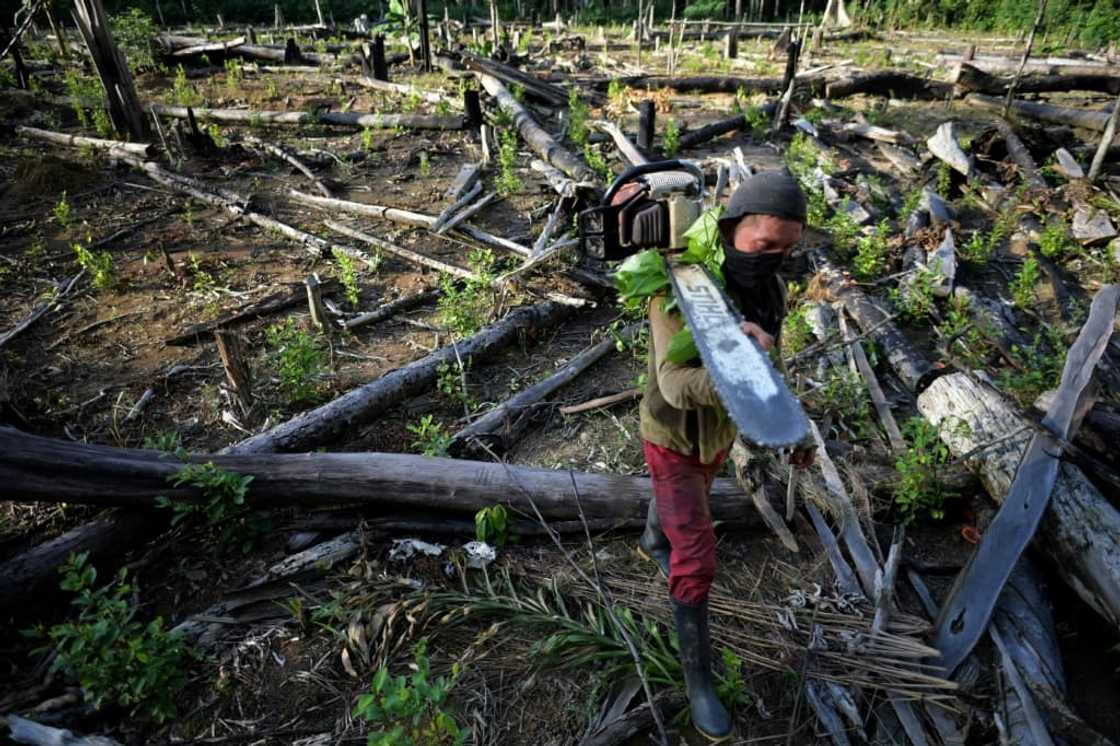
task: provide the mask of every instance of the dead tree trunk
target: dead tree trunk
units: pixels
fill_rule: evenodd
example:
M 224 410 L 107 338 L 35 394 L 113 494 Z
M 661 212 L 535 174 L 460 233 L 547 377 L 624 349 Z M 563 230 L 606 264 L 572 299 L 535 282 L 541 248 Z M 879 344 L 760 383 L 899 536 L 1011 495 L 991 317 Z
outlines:
M 1017 93 L 1031 93 L 1077 91 L 1089 91 L 1115 94 L 1120 93 L 1120 74 L 1075 74 L 1031 75 L 1021 77 L 1015 89 Z M 971 64 L 961 62 L 956 71 L 952 81 L 959 91 L 977 92 L 993 95 L 1005 95 L 1010 88 L 1012 80 L 985 71 Z
M 535 121 L 531 115 L 512 95 L 501 81 L 486 73 L 476 73 L 487 92 L 497 100 L 500 107 L 514 119 L 514 123 L 524 140 L 542 159 L 558 168 L 576 181 L 588 181 L 594 183 L 598 181 L 597 176 L 581 159 L 559 144 Z
M 307 453 L 303 454 L 189 455 L 185 460 L 195 463 L 212 462 L 222 469 L 255 476 L 246 497 L 248 504 L 260 508 L 300 505 L 407 505 L 422 509 L 470 514 L 499 500 L 522 512 L 531 513 L 530 498 L 547 519 L 578 519 L 580 506 L 589 518 L 631 517 L 640 515 L 651 494 L 647 478 L 587 473 L 391 453 Z M 194 488 L 172 486 L 167 479 L 181 469 L 182 461 L 157 451 L 114 448 L 35 436 L 0 426 L 0 496 L 1 500 L 67 502 L 145 507 L 153 505 L 156 495 L 187 502 L 198 502 L 203 496 Z M 713 487 L 711 505 L 714 517 L 744 521 L 751 506 L 733 479 L 717 479 Z
M 464 129 L 465 118 L 458 115 L 405 114 L 366 112 L 348 112 L 254 111 L 238 109 L 220 109 L 190 108 L 191 112 L 200 120 L 234 124 L 257 125 L 275 125 L 300 126 L 310 124 L 320 124 L 358 129 L 367 128 L 389 128 L 402 127 L 416 129 L 452 130 Z M 183 119 L 189 118 L 188 107 L 176 107 L 154 104 L 150 109 L 159 116 Z
M 1017 116 L 1053 124 L 1062 124 L 1102 132 L 1106 129 L 1109 116 L 1109 112 L 1070 108 L 1039 102 L 1013 100 L 1011 110 Z M 972 93 L 963 98 L 965 103 L 986 111 L 998 113 L 1002 112 L 1003 102 L 987 95 Z
M 113 40 L 108 20 L 100 0 L 75 0 L 74 17 L 96 67 L 105 92 L 110 118 L 118 133 L 140 142 L 147 140 L 149 136 L 147 121 L 135 90 L 130 70 L 126 59 Z

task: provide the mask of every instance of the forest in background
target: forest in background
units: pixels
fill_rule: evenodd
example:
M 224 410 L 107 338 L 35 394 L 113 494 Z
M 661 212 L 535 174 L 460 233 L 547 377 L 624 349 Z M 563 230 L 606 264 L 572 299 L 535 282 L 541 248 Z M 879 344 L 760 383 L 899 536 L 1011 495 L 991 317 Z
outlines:
M 1034 0 L 868 0 L 848 4 L 848 11 L 854 23 L 872 28 L 909 29 L 936 28 L 1004 33 L 1013 36 L 1026 33 L 1039 9 Z M 277 5 L 288 22 L 315 22 L 314 3 L 306 0 L 112 0 L 104 4 L 110 15 L 136 8 L 157 21 L 161 14 L 169 25 L 212 21 L 220 12 L 227 23 L 272 23 Z M 1047 0 L 1043 25 L 1040 30 L 1042 49 L 1075 46 L 1096 48 L 1120 38 L 1120 0 Z M 576 23 L 599 24 L 633 22 L 638 12 L 637 0 L 501 0 L 498 5 L 503 17 L 510 18 L 536 11 L 543 18 L 558 12 L 575 16 Z M 682 16 L 691 20 L 734 18 L 735 3 L 727 0 L 657 0 L 654 4 L 657 17 Z M 822 0 L 761 0 L 761 13 L 750 20 L 795 20 L 803 12 L 811 20 L 818 18 L 827 4 Z M 323 9 L 343 25 L 364 13 L 372 20 L 383 16 L 388 6 L 386 0 L 324 0 Z M 429 11 L 435 18 L 443 15 L 445 4 L 453 18 L 489 16 L 487 3 L 445 3 L 437 1 L 428 3 Z M 0 16 L 8 26 L 20 3 L 13 0 L 0 0 Z M 53 0 L 61 16 L 69 18 L 67 3 Z

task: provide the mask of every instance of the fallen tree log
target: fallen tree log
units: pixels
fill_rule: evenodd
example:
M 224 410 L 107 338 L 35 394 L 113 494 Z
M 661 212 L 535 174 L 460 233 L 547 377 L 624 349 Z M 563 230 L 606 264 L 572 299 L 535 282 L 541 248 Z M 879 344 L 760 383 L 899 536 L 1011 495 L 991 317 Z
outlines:
M 653 89 L 668 88 L 679 93 L 725 93 L 734 95 L 740 91 L 773 94 L 784 93 L 783 78 L 762 78 L 727 76 L 693 76 L 689 77 L 673 76 L 643 75 L 625 79 L 626 84 L 632 87 Z M 824 94 L 827 80 L 823 75 L 801 75 L 796 76 L 799 89 L 803 87 L 814 95 Z M 595 87 L 605 89 L 609 86 L 610 80 L 596 81 Z
M 455 115 L 401 114 L 394 113 L 323 111 L 319 112 L 293 111 L 253 111 L 241 109 L 219 109 L 176 107 L 153 103 L 149 108 L 158 116 L 182 119 L 188 119 L 190 110 L 198 120 L 252 126 L 262 125 L 299 126 L 316 124 L 361 129 L 367 128 L 388 129 L 399 127 L 411 129 L 440 130 L 457 130 L 466 128 L 466 117 Z
M 679 149 L 684 150 L 702 144 L 727 133 L 739 131 L 747 128 L 749 124 L 745 116 L 741 114 L 737 114 L 731 117 L 706 125 L 694 130 L 689 130 L 679 136 Z M 772 116 L 774 108 L 771 106 L 771 111 L 767 112 L 767 116 Z
M 1084 60 L 1078 61 L 1074 64 L 1055 64 L 1044 59 L 1029 59 L 1023 70 L 1023 74 L 1036 74 L 1045 76 L 1062 75 L 1070 76 L 1083 75 L 1120 75 L 1120 67 L 1115 66 L 1086 64 Z M 967 64 L 983 72 L 1015 74 L 1019 69 L 1020 59 L 977 56 L 969 60 L 960 55 L 936 55 L 937 62 L 947 67 Z
M 462 55 L 463 66 L 481 76 L 486 75 L 504 83 L 519 85 L 528 93 L 553 106 L 566 108 L 568 101 L 568 93 L 564 88 L 554 85 L 506 64 L 470 53 L 465 51 Z
M 382 505 L 397 504 L 469 515 L 501 501 L 520 514 L 533 514 L 530 499 L 547 519 L 578 520 L 580 507 L 588 518 L 631 518 L 642 513 L 651 495 L 648 478 L 588 473 L 391 453 L 310 453 L 303 454 L 191 455 L 183 457 L 188 463 L 213 463 L 220 468 L 254 477 L 246 496 L 247 504 L 260 508 L 319 504 Z M 157 451 L 99 446 L 37 436 L 0 426 L 0 499 L 121 505 L 135 507 L 152 506 L 156 496 L 163 495 L 173 501 L 200 502 L 206 498 L 197 489 L 173 486 L 168 479 L 181 470 L 183 461 Z M 717 479 L 711 492 L 712 517 L 742 521 L 751 506 L 733 479 Z
M 828 83 L 826 87 L 826 96 L 830 99 L 847 97 L 859 94 L 875 95 L 906 99 L 942 99 L 951 95 L 953 89 L 952 84 L 897 70 L 887 70 L 848 76 Z
M 152 157 L 157 149 L 150 143 L 133 143 L 59 133 L 21 125 L 16 125 L 15 132 L 29 138 L 64 146 L 77 148 L 88 147 L 96 150 L 121 151 L 145 157 Z
M 499 322 L 482 330 L 470 338 L 446 346 L 419 360 L 386 374 L 374 381 L 351 391 L 318 408 L 302 413 L 270 430 L 251 437 L 226 449 L 226 453 L 239 454 L 298 450 L 315 447 L 335 440 L 345 432 L 371 420 L 391 405 L 429 389 L 436 378 L 440 364 L 455 365 L 457 361 L 483 357 L 500 349 L 517 338 L 520 333 L 554 325 L 568 315 L 570 307 L 557 303 L 546 302 L 516 309 Z
M 1062 124 L 1100 132 L 1105 130 L 1109 117 L 1109 112 L 1058 106 L 1041 102 L 1024 101 L 1016 99 L 1012 101 L 1012 110 L 1017 116 L 1053 124 Z M 985 111 L 1002 114 L 1003 110 L 1003 100 L 977 93 L 970 93 L 962 99 L 965 103 Z
M 1059 574 L 1085 602 L 1114 625 L 1120 626 L 1120 513 L 1097 489 L 1076 464 L 1062 462 L 1048 509 L 1042 520 L 1036 542 L 1038 549 L 1051 557 Z M 1009 490 L 1025 447 L 1031 436 L 1026 430 L 1018 437 L 1008 438 L 1016 432 L 1029 428 L 1029 423 L 993 388 L 980 383 L 964 373 L 954 373 L 935 380 L 918 398 L 918 410 L 935 425 L 946 424 L 940 430 L 940 437 L 957 456 L 971 452 L 977 447 L 1004 440 L 969 458 L 967 462 L 978 471 L 982 482 L 994 500 L 1000 503 Z
M 353 55 L 349 56 L 303 51 L 296 47 L 293 39 L 285 46 L 274 46 L 242 43 L 222 50 L 218 49 L 215 43 L 200 37 L 192 37 L 163 33 L 156 36 L 154 40 L 159 49 L 173 57 L 182 57 L 174 53 L 189 50 L 185 56 L 219 52 L 228 55 L 235 55 L 246 59 L 261 60 L 285 64 L 305 62 L 318 65 L 353 62 Z
M 454 435 L 449 445 L 449 451 L 453 453 L 482 451 L 478 441 L 499 452 L 504 451 L 512 441 L 516 440 L 531 420 L 531 412 L 540 405 L 541 401 L 572 381 L 588 368 L 616 349 L 616 340 L 612 335 L 580 353 L 554 373 L 543 380 L 530 386 L 498 405 Z M 619 336 L 628 343 L 644 324 L 634 323 L 623 329 Z
M 495 98 L 502 110 L 512 117 L 521 136 L 540 158 L 556 167 L 576 181 L 598 183 L 598 177 L 581 159 L 559 144 L 536 122 L 528 111 L 512 95 L 502 82 L 495 77 L 479 71 L 478 76 L 487 93 Z
M 1120 93 L 1120 73 L 1108 74 L 1084 74 L 1025 75 L 1021 77 L 1015 89 L 1017 93 L 1029 93 L 1079 91 L 1090 91 L 1114 94 Z M 1005 95 L 1011 83 L 1011 79 L 992 74 L 968 63 L 961 63 L 955 71 L 951 81 L 958 88 L 958 94 L 965 92 L 974 92 L 1000 96 Z
M 383 219 L 411 226 L 432 229 L 438 217 L 403 209 L 355 202 L 340 199 L 315 196 L 290 189 L 287 196 L 298 203 L 326 210 L 340 210 L 350 214 Z M 454 227 L 453 233 L 457 232 L 480 243 L 528 257 L 532 253 L 528 247 L 468 225 L 460 224 Z

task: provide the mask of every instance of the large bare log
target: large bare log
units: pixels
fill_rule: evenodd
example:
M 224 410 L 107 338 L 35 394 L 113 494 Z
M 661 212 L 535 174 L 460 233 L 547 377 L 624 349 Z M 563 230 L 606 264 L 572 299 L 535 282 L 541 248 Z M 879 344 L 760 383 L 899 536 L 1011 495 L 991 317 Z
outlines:
M 578 354 L 553 374 L 521 391 L 497 406 L 454 435 L 449 447 L 453 453 L 460 450 L 465 451 L 476 445 L 476 441 L 484 441 L 491 447 L 498 446 L 497 450 L 502 451 L 524 430 L 530 420 L 531 411 L 537 407 L 541 401 L 572 381 L 588 368 L 615 349 L 617 342 L 612 336 L 608 337 Z M 621 333 L 622 339 L 628 343 L 644 324 L 638 323 L 626 327 Z
M 480 75 L 484 74 L 505 83 L 519 85 L 528 93 L 554 106 L 566 107 L 568 99 L 568 93 L 564 88 L 548 83 L 532 75 L 519 70 L 511 66 L 464 51 L 462 58 L 464 66 Z
M 952 84 L 896 70 L 887 70 L 850 76 L 827 83 L 826 92 L 828 99 L 841 98 L 861 94 L 888 96 L 895 98 L 940 99 L 948 97 L 952 92 Z
M 96 150 L 123 151 L 146 157 L 152 157 L 155 153 L 155 147 L 147 143 L 135 143 L 111 140 L 59 133 L 27 126 L 19 125 L 14 129 L 17 133 L 29 138 L 64 146 L 77 148 L 88 147 Z
M 1120 74 L 1092 74 L 1077 74 L 1027 75 L 1020 79 L 1016 88 L 1017 93 L 1032 93 L 1074 91 L 1090 91 L 1114 94 L 1120 93 Z M 955 71 L 951 82 L 962 92 L 976 92 L 999 96 L 1007 93 L 1011 83 L 1011 79 L 989 73 L 972 64 L 961 63 Z
M 217 109 L 177 107 L 154 104 L 150 108 L 156 115 L 173 118 L 189 119 L 188 111 L 192 111 L 196 119 L 229 124 L 298 126 L 319 124 L 357 129 L 368 128 L 380 129 L 401 127 L 413 129 L 444 130 L 457 130 L 466 127 L 466 119 L 458 115 L 401 114 L 391 113 L 325 111 L 319 112 L 293 111 L 254 111 L 239 109 Z
M 1036 59 L 1028 61 L 1023 71 L 1024 74 L 1035 74 L 1047 76 L 1056 75 L 1074 76 L 1079 75 L 1120 75 L 1120 67 L 1100 64 L 1087 64 L 1084 59 L 1072 64 L 1056 64 L 1054 60 Z M 972 59 L 966 59 L 960 55 L 943 55 L 937 55 L 937 62 L 946 66 L 968 64 L 984 72 L 1014 74 L 1018 69 L 1021 60 L 1017 59 L 977 56 Z
M 1115 625 L 1120 626 L 1120 514 L 1074 463 L 1062 462 L 1048 511 L 1042 520 L 1036 543 L 1037 548 L 1051 557 L 1058 572 L 1086 603 Z M 982 482 L 994 500 L 1000 503 L 1009 490 L 1030 434 L 1024 431 L 1019 437 L 1008 437 L 1030 425 L 994 388 L 980 383 L 964 373 L 954 373 L 935 380 L 918 398 L 918 409 L 935 425 L 946 424 L 940 430 L 941 438 L 957 456 L 973 451 L 977 446 L 1001 442 L 968 459 L 968 463 L 978 470 Z
M 226 49 L 223 53 L 248 59 L 261 60 L 286 64 L 304 62 L 316 65 L 325 65 L 331 63 L 356 63 L 355 55 L 322 54 L 299 50 L 293 43 L 283 46 L 273 46 L 243 43 Z M 214 45 L 205 38 L 182 36 L 164 33 L 156 36 L 155 40 L 160 48 L 170 53 L 180 52 L 190 49 L 190 55 L 206 53 L 206 47 Z
M 1017 116 L 1053 124 L 1062 124 L 1100 132 L 1106 129 L 1110 112 L 1065 107 L 1039 102 L 1013 100 L 1011 110 Z M 972 93 L 963 98 L 964 102 L 977 108 L 1002 115 L 1003 109 L 1003 101 L 983 94 Z
M 439 365 L 454 365 L 458 359 L 481 358 L 498 350 L 515 340 L 521 332 L 556 324 L 570 313 L 570 307 L 558 303 L 546 302 L 537 305 L 515 309 L 504 319 L 469 338 L 444 347 L 421 359 L 388 373 L 374 381 L 351 391 L 318 408 L 305 412 L 274 428 L 233 445 L 225 452 L 239 454 L 298 450 L 314 447 L 335 440 L 345 432 L 372 419 L 393 404 L 429 389 L 437 377 Z
M 636 87 L 653 89 L 668 88 L 679 93 L 720 93 L 735 94 L 741 90 L 748 93 L 780 94 L 784 92 L 782 78 L 760 78 L 729 76 L 694 76 L 688 77 L 647 75 L 626 79 L 627 84 Z M 814 95 L 823 94 L 827 80 L 823 75 L 807 75 L 801 74 L 796 77 L 799 89 L 803 86 Z M 600 84 L 597 80 L 596 87 L 604 89 L 609 85 L 610 79 L 604 79 Z
M 468 514 L 501 501 L 520 512 L 532 513 L 531 498 L 547 519 L 579 519 L 580 503 L 587 517 L 604 518 L 639 516 L 651 494 L 647 478 L 577 472 L 390 453 L 309 453 L 302 454 L 190 455 L 183 457 L 190 463 L 212 462 L 222 469 L 254 476 L 245 500 L 259 509 L 289 505 L 398 505 Z M 168 479 L 181 469 L 183 461 L 160 452 L 86 444 L 32 435 L 0 426 L 0 499 L 123 505 L 135 507 L 152 506 L 155 496 L 163 495 L 174 501 L 202 501 L 201 493 L 193 488 L 172 486 Z M 712 489 L 712 516 L 742 521 L 752 508 L 733 479 L 717 479 Z
M 588 181 L 594 183 L 598 181 L 596 174 L 574 154 L 559 144 L 536 122 L 528 111 L 512 95 L 501 81 L 489 74 L 480 72 L 478 76 L 485 90 L 498 101 L 499 106 L 514 119 L 514 123 L 522 137 L 543 160 L 553 165 L 578 182 Z

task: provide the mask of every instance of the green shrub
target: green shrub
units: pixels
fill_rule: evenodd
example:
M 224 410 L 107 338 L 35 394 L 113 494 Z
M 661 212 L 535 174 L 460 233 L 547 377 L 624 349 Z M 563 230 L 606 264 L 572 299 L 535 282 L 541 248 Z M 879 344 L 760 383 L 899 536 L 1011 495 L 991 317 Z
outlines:
M 795 355 L 812 343 L 814 336 L 812 329 L 806 317 L 807 305 L 800 304 L 787 314 L 783 322 L 781 337 L 782 352 L 786 355 Z
M 319 341 L 304 330 L 297 327 L 295 321 L 289 317 L 285 322 L 272 325 L 266 331 L 266 340 L 272 351 L 273 365 L 277 370 L 280 380 L 280 387 L 291 404 L 312 401 L 318 398 L 320 387 L 317 379 L 325 365 L 324 360 L 324 352 Z
M 79 242 L 75 242 L 73 246 L 78 264 L 89 274 L 94 288 L 103 289 L 112 286 L 114 279 L 113 259 L 111 254 L 107 251 L 94 251 L 85 247 Z
M 443 396 L 462 405 L 467 411 L 472 411 L 478 407 L 478 403 L 470 393 L 465 382 L 465 372 L 458 364 L 440 363 L 437 367 L 437 388 Z
M 67 194 L 65 189 L 60 196 L 59 200 L 53 208 L 52 213 L 56 222 L 64 229 L 68 227 L 70 223 L 72 214 L 71 207 L 67 200 Z
M 172 88 L 171 99 L 174 105 L 182 107 L 197 107 L 202 101 L 201 97 L 195 90 L 193 86 L 188 79 L 184 68 L 181 64 L 177 66 Z
M 613 180 L 614 176 L 612 169 L 600 151 L 589 143 L 584 145 L 584 154 L 585 160 L 589 167 L 594 171 L 608 184 Z
M 501 503 L 490 507 L 480 509 L 475 516 L 476 540 L 498 547 L 504 546 L 508 539 L 508 535 L 510 522 L 507 510 Z
M 96 569 L 88 563 L 88 553 L 72 554 L 59 570 L 63 575 L 60 589 L 78 594 L 71 603 L 78 609 L 75 619 L 45 629 L 40 626 L 26 633 L 49 641 L 42 651 L 53 650 L 56 654 L 49 665 L 52 671 L 63 671 L 78 682 L 89 702 L 96 708 L 109 704 L 126 708 L 131 715 L 161 723 L 175 717 L 178 694 L 186 684 L 186 666 L 195 656 L 178 636 L 164 629 L 162 618 L 157 617 L 146 624 L 137 619 L 137 609 L 132 600 L 138 589 L 127 581 L 127 568 L 121 568 L 113 582 L 95 588 Z
M 1043 326 L 1042 330 L 1036 333 L 1031 343 L 1022 346 L 1014 344 L 1011 348 L 1011 354 L 1019 365 L 1002 372 L 999 378 L 1001 388 L 1012 393 L 1024 405 L 1031 405 L 1042 392 L 1058 387 L 1060 382 L 1068 347 L 1060 332 L 1048 326 Z
M 368 746 L 437 746 L 443 744 L 459 745 L 466 742 L 468 734 L 443 707 L 460 674 L 459 663 L 454 664 L 450 676 L 432 677 L 426 641 L 422 639 L 415 648 L 415 658 L 410 676 L 392 676 L 383 664 L 373 677 L 370 692 L 360 695 L 352 714 L 371 723 L 377 730 L 369 734 L 367 740 Z
M 417 438 L 412 443 L 412 447 L 418 450 L 423 455 L 433 457 L 439 457 L 447 455 L 452 436 L 447 432 L 442 424 L 435 421 L 432 415 L 427 414 L 422 416 L 418 422 L 407 424 L 406 429 Z
M 1055 218 L 1046 225 L 1039 238 L 1039 250 L 1045 257 L 1056 260 L 1061 260 L 1076 247 L 1071 240 L 1065 222 L 1059 218 Z
M 915 518 L 925 515 L 938 520 L 944 517 L 944 501 L 953 495 L 940 478 L 940 470 L 951 458 L 949 447 L 941 441 L 939 428 L 919 417 L 914 417 L 904 423 L 902 431 L 909 443 L 909 449 L 897 459 L 895 465 L 899 475 L 894 497 L 895 504 L 901 514 L 901 520 L 905 523 L 911 523 Z
M 510 127 L 500 131 L 497 158 L 499 169 L 499 174 L 495 185 L 499 193 L 507 197 L 521 190 L 522 183 L 516 172 L 517 159 L 518 153 L 516 132 Z
M 568 107 L 569 123 L 567 136 L 569 140 L 574 144 L 582 148 L 587 142 L 589 131 L 587 123 L 590 113 L 589 107 L 582 97 L 579 90 L 574 86 L 569 89 Z
M 666 157 L 671 158 L 675 156 L 679 150 L 680 144 L 680 129 L 678 124 L 675 119 L 669 119 L 662 134 L 662 148 Z
M 133 7 L 126 11 L 110 15 L 110 24 L 114 40 L 124 53 L 132 70 L 155 68 L 155 63 L 152 48 L 152 41 L 156 34 L 156 27 L 151 17 L 138 8 Z
M 1025 310 L 1033 308 L 1036 297 L 1035 288 L 1041 277 L 1041 269 L 1036 259 L 1032 256 L 1025 260 L 1020 270 L 1013 279 L 1010 286 L 1013 302 L 1018 308 Z
M 887 241 L 887 236 L 889 232 L 889 225 L 883 220 L 871 234 L 860 238 L 857 243 L 857 249 L 853 264 L 854 273 L 859 279 L 866 280 L 878 279 L 883 273 L 886 268 L 889 257 L 889 247 Z
M 360 288 L 358 282 L 358 271 L 356 261 L 347 254 L 340 252 L 335 254 L 334 258 L 339 270 L 339 280 L 343 287 L 345 296 L 351 307 L 356 309 L 359 305 L 360 299 Z
M 469 262 L 477 278 L 460 281 L 446 274 L 440 281 L 441 293 L 436 305 L 440 323 L 458 337 L 470 336 L 483 327 L 489 320 L 494 310 L 495 296 L 492 286 L 494 279 L 493 266 L 495 262 L 493 252 L 487 249 L 472 251 Z
M 908 283 L 897 288 L 892 288 L 889 295 L 893 303 L 904 321 L 912 324 L 926 321 L 931 318 L 935 309 L 935 290 L 941 283 L 942 278 L 939 272 L 927 267 L 918 267 Z
M 225 547 L 239 542 L 243 552 L 248 552 L 267 529 L 268 525 L 265 519 L 246 505 L 245 498 L 254 476 L 240 474 L 219 468 L 212 461 L 204 464 L 186 464 L 167 479 L 175 487 L 189 486 L 200 490 L 204 499 L 203 503 L 174 500 L 161 496 L 156 499 L 156 506 L 173 510 L 172 525 L 176 525 L 192 515 L 201 514 L 210 528 L 220 530 L 220 542 Z

